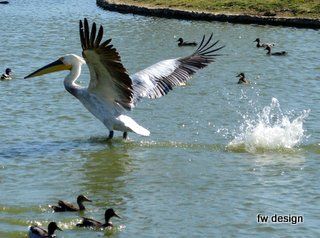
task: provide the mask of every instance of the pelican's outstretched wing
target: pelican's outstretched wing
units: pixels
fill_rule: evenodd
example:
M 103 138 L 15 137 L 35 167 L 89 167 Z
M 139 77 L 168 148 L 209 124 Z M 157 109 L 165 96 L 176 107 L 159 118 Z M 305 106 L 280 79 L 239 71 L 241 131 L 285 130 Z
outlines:
M 89 84 L 88 91 L 96 94 L 108 101 L 118 103 L 126 109 L 130 110 L 132 106 L 133 91 L 132 82 L 126 70 L 122 64 L 120 56 L 116 49 L 110 43 L 112 39 L 109 39 L 100 44 L 103 37 L 103 27 L 100 26 L 97 36 L 96 33 L 97 29 L 95 23 L 92 24 L 91 32 L 90 34 L 89 25 L 86 17 L 83 24 L 81 20 L 79 26 L 81 44 L 83 50 L 82 54 L 89 68 L 91 80 Z
M 212 34 L 206 42 L 204 35 L 197 50 L 191 56 L 161 61 L 149 67 L 130 76 L 133 82 L 134 98 L 135 103 L 143 97 L 158 98 L 166 94 L 176 86 L 184 85 L 196 71 L 207 66 L 209 63 L 214 61 L 214 57 L 220 55 L 213 53 L 224 47 L 213 48 L 218 42 L 211 43 L 212 38 Z

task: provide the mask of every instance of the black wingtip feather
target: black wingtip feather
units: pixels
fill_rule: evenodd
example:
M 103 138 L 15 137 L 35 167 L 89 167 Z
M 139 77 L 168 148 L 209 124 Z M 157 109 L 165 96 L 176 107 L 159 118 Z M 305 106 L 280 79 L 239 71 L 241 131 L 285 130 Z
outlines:
M 89 48 L 89 26 L 88 22 L 86 18 L 84 18 L 84 28 L 85 40 L 85 44 L 86 48 Z
M 97 23 L 93 22 L 91 30 L 90 39 L 90 47 L 94 47 L 94 42 L 96 35 L 96 24 Z
M 101 41 L 103 37 L 103 27 L 101 24 L 100 26 L 97 37 L 94 44 L 94 48 L 100 47 L 99 46 Z
M 83 25 L 83 24 L 81 20 L 79 22 L 79 26 L 80 40 L 82 48 L 83 50 L 85 47 L 84 40 L 85 42 L 84 38 Z

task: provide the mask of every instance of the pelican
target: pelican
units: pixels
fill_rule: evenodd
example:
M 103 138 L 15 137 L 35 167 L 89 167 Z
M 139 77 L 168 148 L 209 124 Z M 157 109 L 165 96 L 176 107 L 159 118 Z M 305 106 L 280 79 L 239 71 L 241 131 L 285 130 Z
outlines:
M 84 106 L 89 111 L 105 125 L 109 131 L 109 135 L 108 140 L 112 138 L 115 130 L 123 132 L 123 138 L 126 139 L 129 131 L 144 136 L 149 136 L 150 132 L 136 122 L 130 117 L 126 115 L 126 112 L 134 108 L 139 100 L 145 97 L 150 98 L 158 98 L 168 93 L 175 86 L 184 85 L 196 71 L 207 66 L 209 63 L 214 61 L 214 57 L 220 55 L 213 53 L 224 47 L 213 48 L 218 42 L 211 43 L 212 33 L 207 41 L 204 35 L 198 49 L 192 54 L 186 57 L 164 60 L 134 74 L 130 76 L 122 64 L 120 56 L 116 49 L 111 43 L 111 38 L 101 43 L 103 36 L 103 28 L 101 25 L 97 33 L 96 23 L 93 23 L 90 31 L 86 17 L 82 23 L 81 19 L 79 23 L 80 38 L 82 49 L 82 57 L 72 54 L 68 54 L 59 58 L 58 60 L 39 69 L 24 78 L 29 78 L 63 70 L 69 70 L 69 74 L 65 77 L 64 82 L 65 89 L 79 100 Z M 90 73 L 90 81 L 87 88 L 78 85 L 76 81 L 80 75 L 82 65 L 86 63 L 88 65 Z

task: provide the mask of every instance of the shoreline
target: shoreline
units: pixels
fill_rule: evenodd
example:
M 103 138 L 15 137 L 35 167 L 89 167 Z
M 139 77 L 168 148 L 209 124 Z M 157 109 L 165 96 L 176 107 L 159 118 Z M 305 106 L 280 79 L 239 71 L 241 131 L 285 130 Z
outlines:
M 152 7 L 140 6 L 129 4 L 117 3 L 106 0 L 96 0 L 97 6 L 105 10 L 114 11 L 125 14 L 134 14 L 146 16 L 151 16 L 165 18 L 169 18 L 187 20 L 213 21 L 233 23 L 246 24 L 268 25 L 277 26 L 281 26 L 303 28 L 316 29 L 320 29 L 320 19 L 303 18 L 281 17 L 274 17 L 254 15 L 240 14 L 218 14 L 206 12 L 196 11 L 191 11 L 178 9 L 158 7 Z

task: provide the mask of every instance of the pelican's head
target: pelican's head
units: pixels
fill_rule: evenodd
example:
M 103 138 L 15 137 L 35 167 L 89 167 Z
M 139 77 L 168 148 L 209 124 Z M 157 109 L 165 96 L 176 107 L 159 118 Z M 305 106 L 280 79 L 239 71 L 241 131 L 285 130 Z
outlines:
M 61 57 L 57 60 L 39 69 L 25 77 L 25 79 L 28 78 L 40 76 L 46 74 L 64 70 L 71 70 L 73 66 L 85 64 L 85 62 L 83 58 L 74 54 L 68 54 L 62 57 Z
M 258 42 L 259 44 L 260 40 L 259 38 L 258 38 L 253 42 Z

